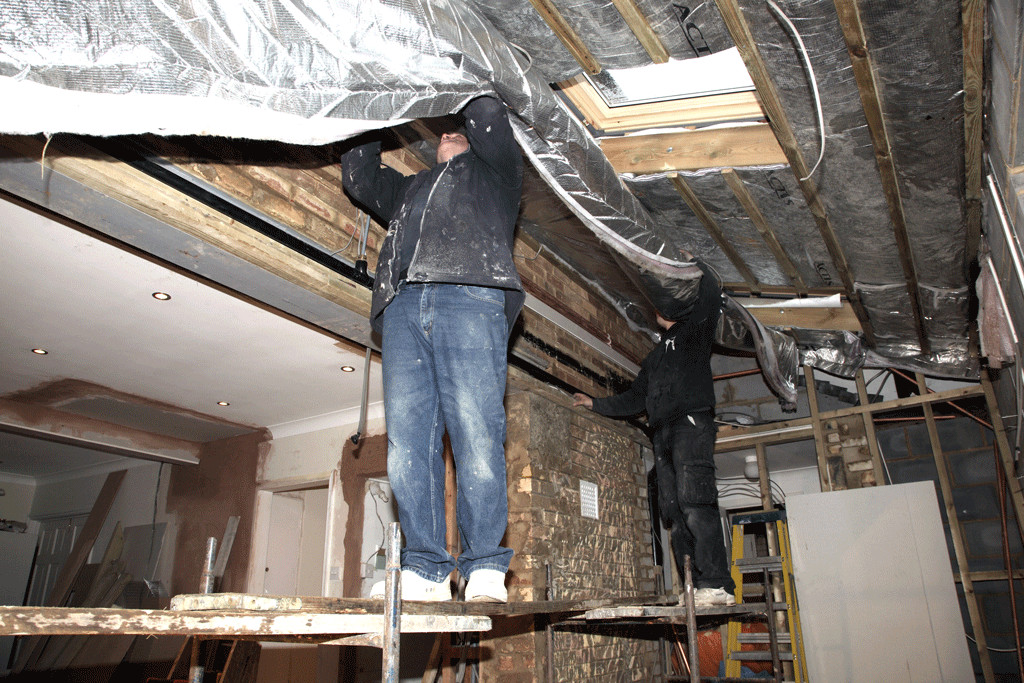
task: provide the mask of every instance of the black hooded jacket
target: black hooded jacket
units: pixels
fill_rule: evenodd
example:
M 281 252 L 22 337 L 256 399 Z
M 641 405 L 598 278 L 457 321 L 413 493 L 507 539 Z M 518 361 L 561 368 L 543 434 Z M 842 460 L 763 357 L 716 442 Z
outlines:
M 411 177 L 381 165 L 381 143 L 376 141 L 355 147 L 342 156 L 343 184 L 347 192 L 389 229 L 377 262 L 370 317 L 372 329 L 381 332 L 381 313 L 395 296 L 399 281 L 476 285 L 506 289 L 505 306 L 510 331 L 525 298 L 512 255 L 514 229 L 520 206 L 523 168 L 522 154 L 514 139 L 504 103 L 488 95 L 471 101 L 463 110 L 470 149 Z M 417 242 L 403 277 L 401 261 L 403 241 L 411 239 Z
M 697 297 L 692 303 L 677 309 L 676 313 L 683 313 L 663 335 L 661 341 L 642 361 L 640 372 L 629 388 L 624 392 L 610 397 L 593 399 L 593 411 L 613 418 L 638 415 L 646 410 L 650 426 L 655 429 L 685 417 L 689 413 L 713 409 L 716 403 L 710 358 L 721 307 L 721 289 L 714 275 L 705 264 L 697 262 L 704 274 L 700 279 Z

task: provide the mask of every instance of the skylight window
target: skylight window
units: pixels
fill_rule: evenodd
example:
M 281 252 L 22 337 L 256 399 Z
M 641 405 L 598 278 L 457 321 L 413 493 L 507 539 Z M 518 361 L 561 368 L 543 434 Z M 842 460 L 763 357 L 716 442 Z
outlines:
M 627 69 L 606 69 L 594 76 L 587 76 L 608 106 L 613 107 L 755 90 L 754 86 L 737 49 L 733 48 L 704 57 L 682 60 L 671 60 L 665 63 Z

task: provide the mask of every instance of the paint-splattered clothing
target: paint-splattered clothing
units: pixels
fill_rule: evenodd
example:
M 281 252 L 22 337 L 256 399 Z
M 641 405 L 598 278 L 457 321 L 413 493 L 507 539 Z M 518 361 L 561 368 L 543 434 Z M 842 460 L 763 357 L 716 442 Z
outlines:
M 378 333 L 381 328 L 381 313 L 394 297 L 400 281 L 463 284 L 505 289 L 505 308 L 510 330 L 525 298 L 512 256 L 513 235 L 521 198 L 523 160 L 509 124 L 505 105 L 493 97 L 480 97 L 469 103 L 463 111 L 470 149 L 435 167 L 409 177 L 381 164 L 381 144 L 375 141 L 354 148 L 342 156 L 344 189 L 389 228 L 378 259 L 371 311 L 371 324 Z M 416 244 L 406 269 L 400 264 L 404 241 L 415 238 Z

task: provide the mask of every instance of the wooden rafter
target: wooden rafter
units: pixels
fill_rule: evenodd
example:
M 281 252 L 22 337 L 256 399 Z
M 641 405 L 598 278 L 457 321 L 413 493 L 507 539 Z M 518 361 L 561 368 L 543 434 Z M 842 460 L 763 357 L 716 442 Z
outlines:
M 965 164 L 965 215 L 967 234 L 967 258 L 972 261 L 978 253 L 982 222 L 984 146 L 983 137 L 984 115 L 983 107 L 984 101 L 985 0 L 962 0 L 963 39 Z M 1020 89 L 1019 81 L 1014 87 Z
M 750 218 L 753 224 L 773 254 L 777 262 L 802 297 L 807 294 L 807 287 L 797 269 L 767 222 L 743 181 L 736 173 L 734 169 L 723 169 L 722 175 Z
M 713 218 L 687 183 L 681 178 L 674 175 L 671 179 L 672 183 L 705 228 L 739 272 L 749 287 L 752 293 L 760 294 L 760 285 L 756 277 L 739 254 L 725 237 Z
M 855 289 L 848 263 L 829 220 L 826 209 L 818 193 L 817 186 L 813 179 L 808 177 L 810 170 L 804 159 L 781 102 L 780 96 L 756 45 L 753 36 L 736 0 L 715 0 L 720 12 L 750 74 L 777 140 L 798 180 L 806 202 L 814 217 L 818 228 L 836 270 L 845 287 L 853 307 L 862 326 L 865 338 L 872 347 L 875 343 L 874 331 L 868 314 Z
M 881 182 L 888 204 L 890 217 L 895 235 L 895 240 L 903 270 L 918 339 L 922 352 L 927 354 L 930 350 L 919 294 L 919 284 L 910 243 L 897 175 L 882 109 L 882 96 L 875 76 L 859 11 L 857 0 L 834 0 L 860 94 L 861 100 L 873 145 Z
M 590 126 L 602 132 L 611 133 L 671 126 L 675 127 L 699 124 L 764 120 L 764 115 L 755 94 L 750 91 L 612 107 L 607 105 L 587 78 L 581 75 L 559 84 L 560 91 L 565 94 Z
M 757 125 L 682 131 L 624 137 L 607 137 L 599 140 L 602 150 L 618 173 L 650 173 L 698 170 L 712 168 L 786 163 L 786 158 L 766 123 Z
M 602 67 L 573 29 L 569 25 L 555 6 L 548 0 L 529 0 L 536 10 L 567 49 L 587 73 L 595 75 L 601 72 Z
M 666 63 L 669 59 L 669 55 L 661 40 L 654 31 L 646 17 L 642 13 L 634 0 L 611 0 L 624 20 L 648 54 L 654 63 Z
M 951 466 L 949 458 L 943 451 L 933 410 L 931 404 L 927 403 L 921 405 L 924 414 L 944 508 L 956 559 L 956 570 L 959 575 L 964 592 L 964 599 L 971 623 L 975 643 L 985 682 L 992 683 L 996 680 L 986 640 L 986 629 L 984 625 L 978 598 L 975 593 L 969 571 L 967 545 L 963 527 L 960 520 L 953 492 L 950 474 Z M 928 394 L 925 376 L 920 373 L 915 373 L 920 395 Z

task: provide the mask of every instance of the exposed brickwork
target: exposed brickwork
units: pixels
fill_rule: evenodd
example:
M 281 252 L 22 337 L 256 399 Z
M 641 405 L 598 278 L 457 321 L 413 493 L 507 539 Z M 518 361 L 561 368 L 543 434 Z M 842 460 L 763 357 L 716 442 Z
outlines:
M 287 148 L 288 157 L 296 160 L 295 166 L 281 166 L 269 161 L 274 149 L 249 148 L 250 142 L 215 139 L 192 139 L 187 149 L 171 141 L 155 139 L 150 143 L 188 172 L 321 245 L 325 250 L 353 262 L 359 251 L 359 231 L 365 216 L 343 193 L 336 148 Z M 518 234 L 515 246 L 516 263 L 528 292 L 600 339 L 600 330 L 615 330 L 614 339 L 605 332 L 603 340 L 628 359 L 638 363 L 653 344 L 647 335 L 631 330 L 616 309 L 590 284 L 564 267 L 530 238 Z M 598 396 L 616 392 L 616 381 L 629 380 L 622 368 L 556 325 L 527 310 L 520 325 L 526 334 L 513 340 L 514 347 L 548 364 L 545 371 L 583 391 Z M 385 161 L 406 174 L 424 167 L 416 156 L 402 149 L 385 153 Z M 374 272 L 379 248 L 385 233 L 385 228 L 371 221 L 365 257 L 370 273 Z M 528 341 L 537 338 L 573 361 L 567 365 Z M 583 373 L 574 363 L 586 369 Z
M 510 596 L 512 600 L 544 600 L 547 586 L 546 564 L 551 563 L 555 598 L 561 600 L 612 597 L 655 593 L 655 585 L 645 471 L 638 452 L 647 437 L 632 427 L 571 406 L 567 398 L 534 386 L 509 398 L 507 407 L 509 419 L 508 460 L 510 521 L 506 540 L 516 551 L 511 567 Z M 556 629 L 554 652 L 555 680 L 594 681 L 650 680 L 660 665 L 656 640 L 632 637 L 628 632 L 614 635 Z M 481 664 L 482 681 L 502 683 L 523 680 L 543 680 L 548 656 L 542 618 L 533 623 L 497 624 L 485 645 L 493 647 L 496 657 Z M 580 480 L 598 484 L 598 520 L 581 515 Z

